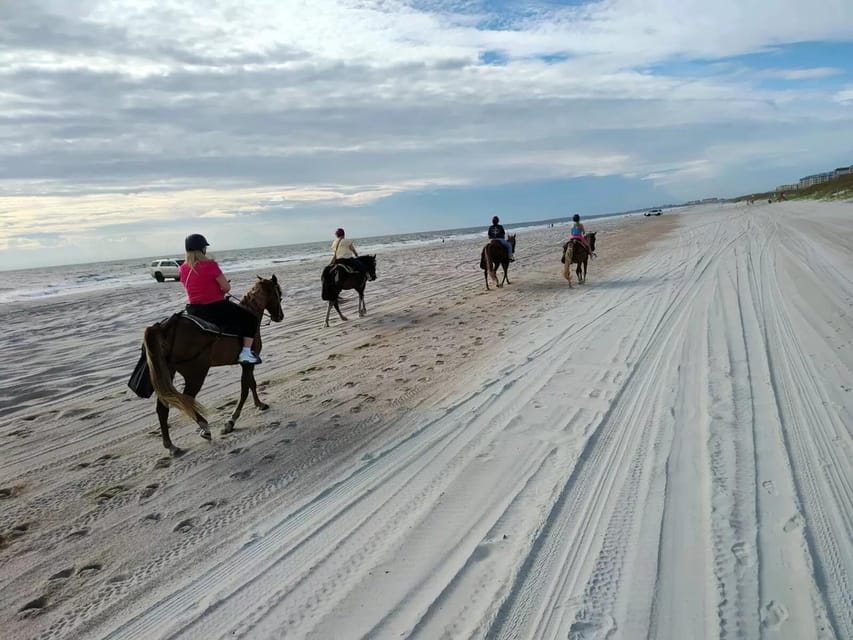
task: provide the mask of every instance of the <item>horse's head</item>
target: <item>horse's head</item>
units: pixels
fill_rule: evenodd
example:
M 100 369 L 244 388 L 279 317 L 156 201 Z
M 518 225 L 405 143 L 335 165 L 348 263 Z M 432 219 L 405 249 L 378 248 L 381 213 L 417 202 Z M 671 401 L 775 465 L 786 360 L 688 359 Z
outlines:
M 372 281 L 376 279 L 376 255 L 364 255 L 359 257 L 360 259 L 367 269 L 368 278 Z
M 588 241 L 590 248 L 591 252 L 595 253 L 596 234 L 597 232 L 586 233 L 586 237 Z
M 508 234 L 507 237 L 508 242 L 510 243 L 512 247 L 514 253 L 516 246 L 516 234 Z
M 279 322 L 283 320 L 282 297 L 282 291 L 279 283 L 274 273 L 269 280 L 257 275 L 258 281 L 246 295 L 241 303 L 255 311 L 260 315 L 266 310 L 273 322 Z

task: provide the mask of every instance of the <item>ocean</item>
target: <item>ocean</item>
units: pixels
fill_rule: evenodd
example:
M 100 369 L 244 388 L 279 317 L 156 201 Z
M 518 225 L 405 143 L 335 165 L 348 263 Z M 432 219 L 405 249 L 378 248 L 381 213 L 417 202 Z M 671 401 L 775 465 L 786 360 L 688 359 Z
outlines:
M 177 254 L 114 261 L 47 267 L 3 272 L 0 287 L 0 303 L 21 302 L 51 297 L 148 285 L 154 281 L 148 269 L 151 261 L 160 258 L 180 258 Z M 318 260 L 329 255 L 331 239 L 320 242 L 222 251 L 214 251 L 213 255 L 227 274 L 255 270 L 260 272 L 290 264 Z M 430 231 L 352 239 L 360 253 L 380 253 L 407 247 L 471 239 L 485 235 L 486 226 Z M 522 232 L 526 230 L 570 223 L 569 217 L 504 225 L 508 231 Z M 584 217 L 585 221 L 624 215 L 624 212 L 607 215 Z

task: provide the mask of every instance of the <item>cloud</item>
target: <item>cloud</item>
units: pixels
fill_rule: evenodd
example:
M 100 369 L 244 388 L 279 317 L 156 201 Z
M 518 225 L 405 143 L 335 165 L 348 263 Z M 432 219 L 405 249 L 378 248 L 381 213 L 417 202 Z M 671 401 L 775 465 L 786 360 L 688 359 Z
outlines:
M 404 192 L 458 185 L 475 186 L 606 175 L 648 176 L 654 183 L 685 192 L 692 181 L 731 174 L 743 159 L 713 152 L 720 145 L 752 144 L 751 162 L 772 161 L 751 131 L 759 131 L 783 143 L 803 130 L 853 132 L 849 90 L 829 84 L 842 78 L 844 64 L 804 65 L 769 71 L 730 61 L 739 55 L 777 51 L 792 43 L 853 40 L 853 5 L 845 0 L 822 0 L 804 10 L 799 0 L 778 0 L 769 20 L 766 3 L 755 0 L 605 0 L 585 4 L 372 0 L 261 1 L 236 0 L 171 2 L 159 0 L 13 0 L 0 5 L 0 239 L 43 227 L 61 233 L 93 233 L 104 225 L 166 224 L 175 219 L 239 220 L 273 211 L 309 211 L 317 207 L 368 208 Z M 760 84 L 762 78 L 827 80 L 826 88 L 773 89 Z M 674 73 L 667 65 L 691 62 L 688 72 Z M 842 134 L 829 147 L 841 147 Z
M 800 80 L 825 78 L 845 74 L 843 69 L 831 67 L 819 67 L 815 68 L 792 69 L 768 70 L 759 74 L 768 78 L 775 78 L 789 80 Z

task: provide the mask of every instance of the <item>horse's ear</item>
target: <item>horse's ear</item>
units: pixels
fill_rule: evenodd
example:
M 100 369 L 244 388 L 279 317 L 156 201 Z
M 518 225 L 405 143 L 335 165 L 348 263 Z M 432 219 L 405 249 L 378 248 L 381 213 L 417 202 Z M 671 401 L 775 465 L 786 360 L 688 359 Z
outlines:
M 273 284 L 277 284 L 277 282 L 278 282 L 275 274 L 272 274 L 271 279 L 271 280 Z
M 256 274 L 256 278 L 260 281 L 264 280 L 263 279 L 261 276 Z

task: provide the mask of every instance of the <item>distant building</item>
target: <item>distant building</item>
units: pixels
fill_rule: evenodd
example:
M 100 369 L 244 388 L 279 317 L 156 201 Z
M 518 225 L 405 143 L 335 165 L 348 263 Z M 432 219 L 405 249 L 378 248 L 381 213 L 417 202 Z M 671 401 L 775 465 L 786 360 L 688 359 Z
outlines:
M 787 191 L 794 191 L 799 188 L 799 184 L 789 184 L 787 185 L 783 185 L 776 187 L 775 192 L 780 193 Z
M 834 178 L 834 172 L 825 172 L 804 177 L 799 180 L 799 188 L 806 188 L 818 184 L 828 182 Z
M 848 167 L 843 167 L 835 169 L 833 173 L 833 177 L 838 177 L 849 174 L 853 173 L 853 166 Z

